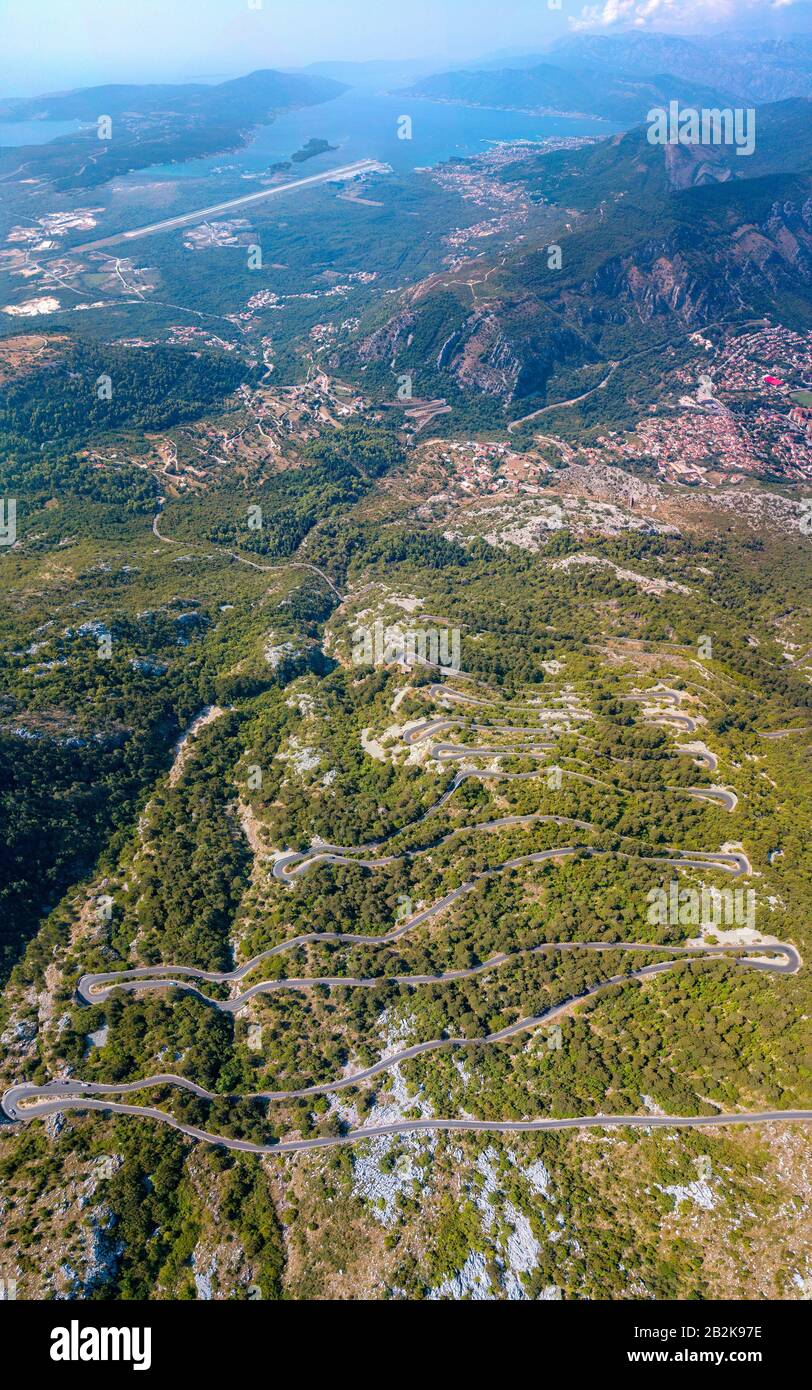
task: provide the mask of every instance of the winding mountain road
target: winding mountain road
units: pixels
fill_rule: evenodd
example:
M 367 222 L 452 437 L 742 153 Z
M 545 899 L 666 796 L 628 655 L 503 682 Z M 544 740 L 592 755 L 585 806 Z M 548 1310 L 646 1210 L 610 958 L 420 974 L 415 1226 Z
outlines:
M 597 831 L 592 823 L 568 817 L 538 813 L 523 815 L 509 815 L 473 826 L 456 827 L 433 845 L 377 858 L 358 857 L 358 851 L 352 848 L 323 844 L 306 851 L 285 851 L 276 857 L 272 871 L 273 878 L 288 884 L 301 874 L 320 864 L 352 865 L 370 870 L 381 868 L 429 852 L 470 829 L 489 832 L 500 829 L 526 827 L 533 824 L 550 823 Z M 752 865 L 743 851 L 673 851 L 677 857 L 641 855 L 620 851 L 602 850 L 587 846 L 577 845 L 549 849 L 508 861 L 478 877 L 486 876 L 527 863 L 536 863 L 552 857 L 583 853 L 591 855 L 614 854 L 628 859 L 636 858 L 649 863 L 672 864 L 676 867 L 716 868 L 736 876 L 752 874 Z M 724 796 L 736 794 L 720 792 Z
M 337 846 L 325 843 L 314 846 L 308 852 L 286 851 L 276 858 L 272 871 L 273 876 L 282 882 L 291 882 L 294 878 L 321 863 L 353 865 L 369 869 L 379 868 L 424 854 L 449 842 L 459 835 L 471 830 L 488 832 L 508 828 L 526 827 L 534 824 L 549 823 L 560 825 L 571 825 L 584 830 L 597 829 L 591 823 L 551 814 L 531 813 L 526 815 L 507 815 L 488 822 L 481 822 L 473 826 L 460 826 L 455 828 L 432 845 L 404 851 L 400 854 L 386 856 L 375 859 L 357 857 L 360 851 L 352 847 Z
M 548 728 L 543 724 L 536 726 L 516 726 L 500 724 L 484 724 L 446 717 L 441 717 L 406 728 L 403 734 L 403 741 L 407 746 L 412 746 L 427 739 L 437 733 L 441 733 L 453 728 L 464 728 L 492 733 L 516 734 L 525 736 L 537 733 L 544 735 L 548 733 Z M 528 746 L 551 748 L 555 746 L 554 742 L 534 742 Z M 452 745 L 460 748 L 461 752 L 474 751 L 462 745 Z M 504 751 L 509 753 L 516 745 L 509 744 Z
M 311 1139 L 282 1141 L 275 1144 L 263 1144 L 219 1135 L 179 1121 L 157 1108 L 88 1099 L 71 1106 L 63 1102 L 41 1103 L 32 1119 L 68 1109 L 99 1110 L 152 1119 L 165 1124 L 191 1138 L 233 1151 L 262 1155 L 293 1153 L 353 1144 L 378 1137 L 431 1132 L 470 1132 L 512 1134 L 576 1129 L 655 1128 L 704 1128 L 771 1123 L 812 1122 L 812 1111 L 798 1110 L 730 1113 L 698 1116 L 616 1115 L 509 1121 L 433 1118 L 397 1121 L 392 1123 L 359 1128 L 338 1136 L 319 1136 Z
M 117 992 L 175 989 L 193 994 L 219 1011 L 236 1014 L 255 996 L 285 990 L 309 990 L 317 987 L 336 988 L 374 988 L 384 983 L 410 986 L 452 983 L 481 975 L 523 958 L 556 952 L 600 952 L 621 951 L 686 955 L 692 960 L 731 956 L 741 965 L 781 974 L 796 974 L 802 964 L 799 952 L 789 943 L 757 945 L 682 945 L 639 942 L 600 942 L 545 942 L 513 952 L 497 954 L 473 966 L 435 974 L 411 974 L 366 977 L 336 976 L 279 978 L 259 982 L 228 1001 L 213 999 L 188 981 L 192 979 L 218 984 L 239 982 L 270 957 L 279 952 L 279 947 L 262 953 L 229 972 L 212 972 L 192 967 L 165 965 L 83 976 L 77 985 L 77 995 L 82 1002 L 91 1005 L 103 1002 Z M 658 972 L 681 962 L 677 961 L 645 967 L 639 977 Z M 754 957 L 756 951 L 773 953 L 770 957 Z M 366 939 L 382 944 L 387 938 L 379 937 Z
M 235 1098 L 213 1092 L 177 1074 L 165 1073 L 123 1083 L 86 1082 L 79 1079 L 62 1079 L 40 1086 L 24 1082 L 5 1090 L 0 1105 L 8 1121 L 25 1121 L 68 1110 L 99 1110 L 156 1119 L 195 1139 L 238 1150 L 261 1153 L 295 1152 L 340 1143 L 356 1142 L 383 1134 L 402 1134 L 417 1129 L 472 1130 L 500 1132 L 631 1124 L 642 1127 L 656 1120 L 661 1124 L 754 1123 L 768 1120 L 812 1120 L 812 1111 L 760 1112 L 746 1116 L 658 1117 L 591 1116 L 562 1120 L 505 1121 L 434 1119 L 415 1121 L 401 1120 L 385 1126 L 370 1126 L 341 1135 L 263 1145 L 219 1135 L 183 1123 L 159 1108 L 128 1104 L 109 1097 L 137 1093 L 158 1086 L 184 1090 L 207 1102 Z M 531 950 L 570 949 L 684 952 L 680 959 L 660 962 L 610 977 L 536 1015 L 521 1019 L 494 1033 L 476 1038 L 442 1038 L 419 1043 L 387 1056 L 371 1066 L 330 1082 L 284 1091 L 258 1091 L 237 1098 L 260 1101 L 289 1101 L 346 1090 L 427 1052 L 498 1044 L 519 1034 L 554 1022 L 569 1010 L 615 986 L 646 979 L 685 964 L 735 951 L 739 965 L 782 973 L 795 973 L 801 966 L 800 955 L 792 945 L 753 949 L 777 951 L 783 960 L 745 958 L 742 947 L 660 947 L 644 944 L 595 943 L 545 943 Z M 463 977 L 480 971 L 475 968 L 448 976 L 411 977 L 413 983 Z M 512 958 L 504 955 L 484 964 L 482 968 L 494 968 Z M 339 980 L 342 987 L 367 984 L 364 980 Z M 297 987 L 312 987 L 317 981 L 299 981 Z M 261 956 L 240 969 L 244 972 L 261 960 Z M 177 987 L 165 981 L 163 987 Z
M 424 823 L 442 809 L 458 789 L 466 780 L 537 780 L 541 774 L 537 771 L 511 772 L 495 769 L 465 768 L 455 774 L 452 784 L 425 813 L 380 840 L 363 842 L 355 846 L 340 846 L 314 839 L 308 852 L 284 851 L 276 858 L 273 875 L 286 882 L 290 877 L 284 866 L 322 854 L 338 854 L 352 857 L 352 862 L 358 862 L 356 857 L 380 849 L 392 840 Z M 688 787 L 665 787 L 666 791 L 721 805 L 731 812 L 735 810 L 738 803 L 737 793 L 731 789 L 715 786 L 692 786 Z M 621 794 L 652 795 L 656 794 L 617 785 L 568 768 L 559 767 L 562 778 L 566 777 Z M 533 816 L 502 817 L 499 821 L 460 827 L 451 833 L 461 833 L 465 830 L 487 829 L 508 824 L 526 824 L 532 819 L 544 818 Z M 569 823 L 591 828 L 586 822 L 570 821 Z M 562 823 L 568 818 L 552 817 Z M 679 750 L 694 755 L 692 750 Z
M 322 579 L 328 586 L 340 602 L 344 602 L 346 597 L 339 590 L 331 578 L 319 567 L 309 562 L 292 560 L 273 565 L 263 565 L 224 547 L 217 547 L 215 551 L 201 556 L 201 558 L 221 558 L 226 557 L 261 572 L 275 572 L 292 569 L 303 569 L 313 573 Z M 163 506 L 163 499 L 161 499 L 161 506 L 153 518 L 152 530 L 157 539 L 165 544 L 179 545 L 183 543 L 165 535 L 160 531 L 160 522 Z
M 386 984 L 409 987 L 446 984 L 480 976 L 527 957 L 556 952 L 598 952 L 666 953 L 669 958 L 602 979 L 538 1014 L 515 1021 L 499 1031 L 476 1038 L 436 1038 L 401 1049 L 362 1070 L 297 1089 L 257 1092 L 238 1097 L 220 1095 L 174 1073 L 151 1075 L 136 1081 L 113 1083 L 63 1079 L 41 1085 L 25 1082 L 6 1089 L 0 1107 L 7 1122 L 26 1121 L 64 1110 L 97 1110 L 151 1118 L 192 1138 L 248 1153 L 287 1153 L 357 1142 L 378 1136 L 430 1130 L 513 1133 L 575 1128 L 697 1126 L 812 1120 L 810 1111 L 770 1111 L 706 1116 L 610 1115 L 501 1121 L 427 1117 L 359 1128 L 344 1134 L 262 1144 L 215 1134 L 184 1122 L 158 1108 L 114 1099 L 160 1086 L 184 1090 L 202 1100 L 291 1101 L 348 1089 L 428 1052 L 495 1045 L 548 1024 L 613 987 L 646 980 L 680 967 L 730 957 L 740 967 L 778 974 L 795 974 L 803 964 L 798 950 L 788 942 L 741 945 L 676 945 L 646 942 L 545 942 L 512 952 L 501 952 L 472 966 L 435 974 L 289 977 L 260 980 L 230 999 L 211 999 L 199 985 L 237 985 L 268 959 L 311 943 L 388 945 L 437 915 L 485 879 L 527 865 L 578 855 L 610 855 L 678 868 L 717 869 L 736 877 L 753 871 L 744 851 L 673 851 L 666 855 L 642 855 L 581 845 L 565 845 L 511 858 L 491 869 L 484 870 L 381 936 L 346 933 L 307 933 L 277 944 L 229 972 L 206 971 L 192 966 L 157 965 L 82 976 L 76 990 L 83 1004 L 99 1004 L 117 992 L 156 990 L 189 992 L 220 1012 L 236 1015 L 255 996 L 286 990 L 373 988 Z M 372 869 L 435 848 L 431 846 L 379 858 L 358 857 L 383 846 L 384 840 L 352 849 L 319 842 L 306 852 L 285 852 L 274 861 L 273 876 L 286 884 L 320 863 L 353 864 Z M 504 816 L 477 826 L 459 826 L 438 841 L 439 845 L 470 829 L 490 831 L 545 822 L 593 830 L 591 823 L 561 816 L 532 813 Z M 440 744 L 431 748 L 432 756 L 506 755 L 552 748 L 554 744 L 515 745 L 493 750 Z M 737 793 L 722 787 L 666 788 L 736 809 Z M 407 730 L 403 741 L 412 745 L 465 721 L 436 718 Z M 537 777 L 537 772 L 514 774 L 467 769 L 457 774 L 450 788 L 420 820 L 432 815 L 469 776 Z M 466 724 L 475 729 L 525 736 L 536 730 L 519 726 Z M 680 692 L 662 688 L 632 698 L 659 698 L 671 704 L 681 700 Z M 462 701 L 489 703 L 437 685 L 431 692 Z M 263 566 L 243 560 L 257 569 L 279 569 L 293 566 Z M 603 786 L 586 774 L 567 773 Z M 551 712 L 532 709 L 532 713 L 550 718 Z M 339 596 L 329 577 L 316 570 Z

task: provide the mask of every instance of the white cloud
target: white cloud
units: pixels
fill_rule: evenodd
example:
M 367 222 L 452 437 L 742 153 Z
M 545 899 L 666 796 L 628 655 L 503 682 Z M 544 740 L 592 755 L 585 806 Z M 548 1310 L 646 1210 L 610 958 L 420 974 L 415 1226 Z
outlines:
M 570 21 L 574 29 L 607 28 L 618 26 L 644 28 L 655 22 L 682 25 L 723 21 L 734 18 L 742 9 L 781 9 L 793 4 L 796 0 L 600 0 L 600 2 L 585 5 L 579 18 Z

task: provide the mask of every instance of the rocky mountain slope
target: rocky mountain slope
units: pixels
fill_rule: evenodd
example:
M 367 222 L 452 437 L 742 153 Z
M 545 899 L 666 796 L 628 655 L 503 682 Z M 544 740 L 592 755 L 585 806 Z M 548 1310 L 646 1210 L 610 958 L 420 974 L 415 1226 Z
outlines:
M 810 103 L 786 103 L 761 113 L 763 137 L 757 162 L 738 161 L 758 177 L 703 180 L 704 167 L 723 177 L 735 156 L 719 146 L 704 150 L 649 146 L 643 131 L 580 149 L 540 155 L 506 170 L 507 180 L 523 180 L 534 195 L 561 206 L 560 257 L 548 246 L 522 244 L 486 270 L 477 262 L 478 284 L 487 281 L 487 292 L 472 302 L 469 271 L 458 269 L 405 292 L 394 312 L 359 337 L 354 358 L 372 381 L 377 373 L 420 371 L 425 390 L 478 392 L 510 405 L 543 394 L 553 374 L 635 358 L 652 347 L 721 320 L 776 314 L 781 322 L 802 326 L 812 323 L 812 177 L 809 172 L 774 173 L 780 144 L 791 167 L 810 162 L 809 143 L 800 144 L 812 121 Z M 568 200 L 580 190 L 580 211 Z

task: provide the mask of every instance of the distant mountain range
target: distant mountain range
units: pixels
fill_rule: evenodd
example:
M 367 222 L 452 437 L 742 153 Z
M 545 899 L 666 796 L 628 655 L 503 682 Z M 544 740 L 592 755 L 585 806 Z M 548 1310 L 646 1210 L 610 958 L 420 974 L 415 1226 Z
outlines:
M 0 98 L 0 121 L 23 121 L 35 119 L 95 121 L 100 114 L 138 116 L 171 114 L 205 120 L 231 119 L 242 122 L 260 122 L 282 109 L 319 103 L 340 94 L 345 85 L 325 76 L 282 72 L 269 69 L 255 71 L 245 76 L 216 84 L 111 84 L 28 98 Z
M 46 179 L 58 191 L 97 186 L 116 176 L 157 163 L 182 161 L 236 148 L 245 143 L 254 127 L 272 120 L 279 112 L 329 101 L 347 88 L 327 77 L 262 70 L 218 84 L 105 85 L 39 97 L 0 100 L 0 121 L 71 120 L 88 123 L 81 130 L 41 145 L 8 147 L 0 151 L 0 174 Z M 97 120 L 106 115 L 114 122 L 115 139 L 97 139 Z
M 718 88 L 700 85 L 684 77 L 676 78 L 668 74 L 643 78 L 614 75 L 607 70 L 584 68 L 576 72 L 544 63 L 528 69 L 474 72 L 460 71 L 435 75 L 415 84 L 407 93 L 413 96 L 483 107 L 598 116 L 620 124 L 633 125 L 644 119 L 650 109 L 678 98 L 682 104 L 699 107 L 724 105 L 725 98 Z
M 768 37 L 726 33 L 698 38 L 637 31 L 614 34 L 582 34 L 559 40 L 546 54 L 512 60 L 499 67 L 487 61 L 475 70 L 450 70 L 422 79 L 409 90 L 415 96 L 487 107 L 580 113 L 631 125 L 644 118 L 648 109 L 675 99 L 692 106 L 715 106 L 728 103 L 755 105 L 796 97 L 812 97 L 812 34 L 797 34 L 791 37 Z
M 754 104 L 775 101 L 797 96 L 812 96 L 812 34 L 778 38 L 766 38 L 727 33 L 697 38 L 642 32 L 633 32 L 614 35 L 581 35 L 558 41 L 547 60 L 576 73 L 584 67 L 638 78 L 667 73 L 673 77 L 711 86 L 731 99 Z

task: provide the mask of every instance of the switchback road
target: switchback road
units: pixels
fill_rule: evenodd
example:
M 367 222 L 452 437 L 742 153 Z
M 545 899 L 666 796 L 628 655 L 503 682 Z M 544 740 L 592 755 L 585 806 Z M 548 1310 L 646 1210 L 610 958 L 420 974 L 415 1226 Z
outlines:
M 113 1097 L 136 1094 L 157 1086 L 183 1090 L 203 1100 L 244 1099 L 266 1102 L 289 1101 L 353 1087 L 429 1051 L 496 1045 L 524 1032 L 548 1025 L 576 1007 L 614 987 L 643 981 L 679 967 L 730 956 L 741 967 L 780 974 L 795 974 L 803 963 L 795 946 L 783 943 L 727 946 L 608 942 L 546 942 L 514 952 L 502 952 L 472 966 L 437 974 L 291 977 L 261 980 L 229 1000 L 210 999 L 194 981 L 221 985 L 239 982 L 272 957 L 310 943 L 383 944 L 394 941 L 441 912 L 482 880 L 504 871 L 574 855 L 612 854 L 680 868 L 721 869 L 735 876 L 753 872 L 744 852 L 673 851 L 665 856 L 635 855 L 578 845 L 565 845 L 513 858 L 480 873 L 380 937 L 341 933 L 308 933 L 281 943 L 228 972 L 211 972 L 187 966 L 159 965 L 81 977 L 77 996 L 86 1004 L 100 1003 L 117 991 L 176 990 L 193 993 L 220 1012 L 236 1014 L 255 996 L 282 990 L 302 991 L 317 988 L 373 988 L 385 983 L 408 987 L 451 983 L 489 973 L 524 957 L 560 951 L 666 953 L 670 958 L 608 977 L 536 1015 L 516 1021 L 499 1031 L 476 1038 L 438 1038 L 411 1045 L 362 1070 L 295 1090 L 255 1092 L 240 1098 L 220 1096 L 172 1072 L 121 1083 L 89 1082 L 71 1078 L 39 1086 L 27 1082 L 7 1089 L 0 1106 L 8 1122 L 22 1121 L 64 1110 L 99 1110 L 152 1118 L 196 1139 L 247 1152 L 266 1153 L 294 1152 L 417 1130 L 469 1130 L 507 1133 L 550 1129 L 669 1125 L 700 1126 L 812 1119 L 812 1112 L 796 1111 L 703 1116 L 598 1116 L 512 1121 L 445 1119 L 406 1120 L 354 1130 L 342 1135 L 261 1144 L 212 1133 L 181 1121 L 158 1107 L 131 1104 Z M 277 857 L 273 873 L 286 882 L 319 862 L 354 863 L 373 868 L 394 861 L 394 856 L 368 860 L 341 846 L 320 844 L 307 853 L 290 852 Z M 590 830 L 589 822 L 533 813 L 523 816 L 508 815 L 478 826 L 453 829 L 446 840 L 468 828 L 492 830 L 547 821 Z M 729 810 L 735 809 L 736 794 L 720 787 L 670 788 L 721 802 Z M 434 720 L 409 729 L 405 741 L 415 743 L 460 721 Z M 427 815 L 442 805 L 468 775 L 485 775 L 463 771 Z M 528 734 L 528 729 L 507 725 L 490 727 L 502 734 Z M 655 693 L 676 704 L 680 693 L 665 689 Z
M 795 974 L 801 967 L 800 953 L 790 944 L 709 946 L 615 942 L 546 942 L 511 953 L 499 953 L 476 965 L 437 974 L 394 975 L 365 977 L 337 976 L 280 978 L 259 982 L 234 998 L 225 1001 L 212 999 L 188 981 L 194 979 L 217 984 L 238 982 L 279 951 L 277 947 L 262 953 L 229 972 L 209 972 L 193 967 L 165 965 L 83 976 L 77 985 L 77 995 L 84 1003 L 92 1005 L 104 1001 L 117 991 L 136 992 L 148 989 L 176 989 L 194 994 L 222 1012 L 237 1013 L 256 995 L 284 990 L 306 990 L 319 987 L 336 988 L 373 988 L 385 982 L 410 986 L 451 983 L 481 975 L 525 957 L 556 952 L 606 952 L 667 953 L 679 957 L 687 955 L 693 961 L 731 956 L 741 965 L 780 974 Z M 643 968 L 641 975 L 656 973 L 680 963 L 679 959 Z M 755 952 L 771 952 L 771 956 L 756 957 Z M 380 943 L 388 938 L 371 938 Z
M 382 1135 L 434 1129 L 503 1132 L 630 1125 L 693 1125 L 797 1120 L 812 1121 L 812 1111 L 760 1112 L 745 1115 L 684 1117 L 647 1116 L 603 1116 L 517 1121 L 497 1121 L 458 1119 L 401 1120 L 388 1125 L 363 1128 L 344 1135 L 264 1144 L 217 1135 L 184 1123 L 157 1107 L 131 1105 L 109 1097 L 137 1093 L 158 1086 L 183 1090 L 205 1101 L 233 1099 L 210 1091 L 181 1076 L 167 1072 L 120 1084 L 88 1082 L 77 1079 L 58 1080 L 39 1087 L 28 1082 L 6 1089 L 0 1107 L 9 1121 L 28 1120 L 67 1110 L 98 1110 L 155 1119 L 193 1138 L 240 1151 L 263 1153 L 295 1152 L 342 1143 L 351 1143 Z M 796 948 L 782 944 L 779 950 L 785 961 L 741 959 L 741 948 L 663 948 L 692 952 L 678 960 L 669 960 L 606 979 L 535 1016 L 518 1021 L 497 1032 L 477 1038 L 443 1038 L 415 1044 L 385 1058 L 371 1066 L 335 1080 L 294 1090 L 257 1092 L 238 1098 L 265 1101 L 290 1101 L 347 1089 L 427 1052 L 498 1044 L 524 1032 L 552 1023 L 574 1007 L 615 986 L 640 981 L 675 968 L 679 963 L 690 963 L 732 949 L 739 953 L 739 964 L 759 969 L 793 974 L 802 964 Z M 619 949 L 615 943 L 583 943 L 586 949 L 606 950 Z M 578 943 L 548 943 L 546 949 L 578 949 Z M 620 949 L 652 950 L 649 942 Z

